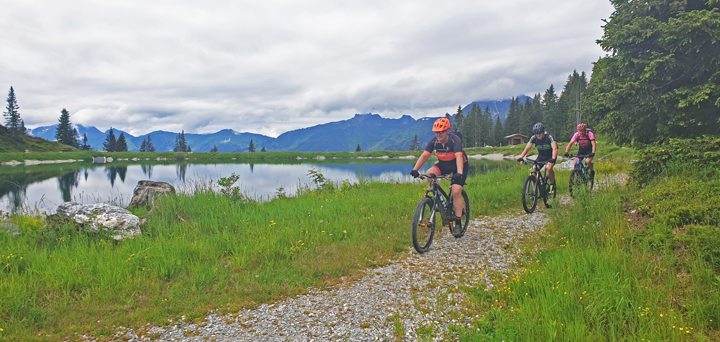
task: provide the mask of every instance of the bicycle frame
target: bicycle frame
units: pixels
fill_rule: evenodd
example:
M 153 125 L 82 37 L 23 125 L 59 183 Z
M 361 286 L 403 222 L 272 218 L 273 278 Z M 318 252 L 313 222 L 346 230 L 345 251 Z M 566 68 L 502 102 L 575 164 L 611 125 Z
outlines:
M 439 184 L 437 180 L 446 179 L 450 179 L 451 175 L 442 175 L 433 177 L 432 175 L 421 175 L 421 179 L 428 179 L 430 184 L 430 189 L 425 191 L 425 197 L 431 198 L 434 200 L 436 212 L 441 212 L 441 217 L 443 225 L 447 225 L 450 221 L 447 217 L 446 213 L 450 199 L 449 195 L 443 189 Z

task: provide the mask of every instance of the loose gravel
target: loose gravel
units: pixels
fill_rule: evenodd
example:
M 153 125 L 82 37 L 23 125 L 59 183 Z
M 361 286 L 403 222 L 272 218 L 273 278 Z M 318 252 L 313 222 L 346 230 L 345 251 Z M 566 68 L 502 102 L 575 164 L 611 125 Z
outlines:
M 457 239 L 451 235 L 446 227 L 437 231 L 430 250 L 424 254 L 418 254 L 412 247 L 399 255 L 390 265 L 364 270 L 365 275 L 358 280 L 345 282 L 328 289 L 310 289 L 306 294 L 226 315 L 210 312 L 200 324 L 179 323 L 165 327 L 151 326 L 136 330 L 128 329 L 119 331 L 113 338 L 128 341 L 377 341 L 418 341 L 455 339 L 450 327 L 468 327 L 474 317 L 467 312 L 467 288 L 493 289 L 493 280 L 506 275 L 519 263 L 535 243 L 549 220 L 539 202 L 537 211 L 531 214 L 515 212 L 493 217 L 485 216 L 473 219 L 464 237 Z M 627 175 L 616 175 L 609 179 L 598 181 L 598 188 L 613 183 L 625 183 Z M 565 205 L 572 200 L 564 195 L 560 202 Z

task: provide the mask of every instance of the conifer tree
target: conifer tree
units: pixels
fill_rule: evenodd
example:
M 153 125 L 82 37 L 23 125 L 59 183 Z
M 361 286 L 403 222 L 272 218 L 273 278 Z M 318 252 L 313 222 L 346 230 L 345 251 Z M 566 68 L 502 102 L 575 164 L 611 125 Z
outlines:
M 248 151 L 251 153 L 255 152 L 255 148 L 253 140 L 251 139 L 249 144 Z
M 71 146 L 78 147 L 77 138 L 77 130 L 73 128 L 70 122 L 70 115 L 68 111 L 64 108 L 63 108 L 59 119 L 59 123 L 57 127 L 55 137 L 57 141 L 62 144 Z
M 514 134 L 519 133 L 520 119 L 519 109 L 520 110 L 519 98 L 513 97 L 509 106 L 508 113 L 504 123 L 505 135 L 506 136 Z
M 116 142 L 115 149 L 116 152 L 124 152 L 128 151 L 127 143 L 125 138 L 124 133 L 121 133 Z
M 261 152 L 266 152 L 266 150 L 264 146 L 263 146 L 261 150 Z
M 214 144 L 213 148 L 210 149 L 211 154 L 212 153 L 214 153 L 218 152 L 217 146 L 215 145 Z
M 420 150 L 420 144 L 418 139 L 417 134 L 416 134 L 411 144 L 410 151 L 415 151 Z
M 458 130 L 458 131 L 462 132 L 462 128 L 464 119 L 465 119 L 461 106 L 458 106 L 458 108 L 455 117 L 455 125 Z
M 184 134 L 184 130 L 182 130 L 182 132 L 178 134 L 173 151 L 176 152 L 187 152 L 187 143 Z
M 82 141 L 83 141 L 82 145 L 80 145 L 80 149 L 83 150 L 88 151 L 92 150 L 92 147 L 88 144 L 88 140 L 87 133 L 84 133 Z
M 139 149 L 139 152 L 147 152 L 147 143 L 146 139 L 143 139 L 143 140 Z
M 149 134 L 147 137 L 146 151 L 149 152 L 156 152 L 156 150 L 152 142 L 151 137 Z
M 356 152 L 361 152 L 362 150 L 360 146 L 360 144 L 358 144 L 356 150 Z
M 8 94 L 6 111 L 3 113 L 6 118 L 6 127 L 9 132 L 15 134 L 25 134 L 26 130 L 24 125 L 24 121 L 20 118 L 19 109 L 13 87 L 11 86 Z
M 106 137 L 104 144 L 103 142 L 103 147 L 105 151 L 110 152 L 114 152 L 116 149 L 116 145 L 117 141 L 112 128 L 110 128 L 109 132 Z
M 500 146 L 500 145 L 505 143 L 504 138 L 504 128 L 499 116 L 497 116 L 495 124 L 493 129 L 494 137 L 494 141 L 493 145 Z

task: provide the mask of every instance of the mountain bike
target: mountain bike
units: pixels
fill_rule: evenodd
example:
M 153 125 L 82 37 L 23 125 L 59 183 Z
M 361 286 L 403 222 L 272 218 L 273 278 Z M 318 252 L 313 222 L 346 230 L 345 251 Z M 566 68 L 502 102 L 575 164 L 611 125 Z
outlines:
M 536 208 L 538 199 L 542 198 L 544 203 L 547 208 L 551 208 L 549 201 L 556 197 L 556 189 L 554 188 L 550 191 L 550 185 L 548 182 L 547 171 L 544 167 L 547 161 L 539 162 L 525 158 L 525 163 L 532 164 L 531 174 L 526 179 L 523 185 L 522 192 L 522 201 L 524 210 L 528 213 L 532 213 Z
M 461 229 L 457 235 L 454 231 L 453 226 L 456 217 L 453 202 L 451 188 L 449 188 L 447 194 L 439 184 L 438 181 L 442 179 L 451 180 L 451 175 L 438 175 L 420 174 L 419 178 L 424 179 L 428 179 L 430 184 L 430 189 L 425 191 L 425 195 L 419 202 L 415 210 L 412 225 L 412 237 L 415 250 L 419 253 L 424 253 L 428 251 L 434 235 L 437 216 L 440 216 L 443 226 L 447 225 L 454 237 L 459 238 L 465 234 L 469 223 L 469 200 L 467 194 L 463 188 L 462 195 L 464 203 L 464 207 L 461 215 L 463 224 Z
M 580 154 L 574 156 L 575 160 L 575 165 L 573 170 L 571 173 L 569 183 L 569 190 L 571 197 L 573 194 L 573 189 L 580 186 L 585 187 L 589 190 L 592 190 L 594 185 L 594 174 L 592 178 L 584 162 L 584 159 L 589 157 L 589 155 L 578 155 Z

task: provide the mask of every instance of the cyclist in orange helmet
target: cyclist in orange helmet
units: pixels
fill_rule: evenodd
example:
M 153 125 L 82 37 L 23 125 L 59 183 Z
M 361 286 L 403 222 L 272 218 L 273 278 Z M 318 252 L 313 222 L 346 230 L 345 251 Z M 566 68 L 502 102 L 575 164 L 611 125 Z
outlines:
M 577 131 L 567 145 L 565 153 L 565 157 L 569 157 L 569 152 L 573 142 L 577 142 L 579 149 L 577 155 L 587 155 L 586 164 L 590 173 L 590 178 L 594 180 L 594 173 L 592 160 L 596 152 L 596 143 L 594 134 L 592 131 L 588 131 L 586 124 L 580 123 L 577 127 Z
M 428 170 L 428 174 L 440 175 L 445 174 L 454 173 L 451 184 L 453 200 L 453 205 L 456 215 L 454 228 L 455 232 L 459 232 L 462 227 L 461 217 L 457 217 L 458 214 L 462 214 L 464 204 L 462 194 L 462 190 L 466 180 L 469 167 L 467 155 L 465 153 L 462 146 L 462 141 L 460 137 L 450 132 L 451 124 L 449 118 L 441 118 L 436 120 L 431 131 L 435 132 L 435 136 L 428 144 L 424 152 L 419 158 L 410 174 L 417 179 L 419 175 L 418 169 L 428 160 L 434 150 L 439 161 Z

